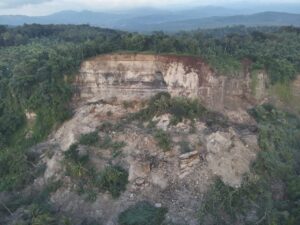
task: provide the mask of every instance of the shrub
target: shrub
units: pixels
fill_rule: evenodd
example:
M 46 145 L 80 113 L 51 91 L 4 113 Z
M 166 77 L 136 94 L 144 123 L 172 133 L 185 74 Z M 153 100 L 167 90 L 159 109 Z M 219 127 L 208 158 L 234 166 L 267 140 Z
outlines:
M 111 145 L 113 142 L 110 136 L 106 135 L 103 139 L 102 137 L 101 140 L 99 144 L 99 147 L 106 149 L 108 149 L 112 146 Z
M 108 149 L 118 150 L 126 146 L 126 143 L 122 141 L 121 142 L 117 141 L 113 141 L 109 135 L 105 135 L 104 138 L 99 138 L 98 134 L 97 132 L 94 132 L 90 133 L 82 135 L 79 141 L 80 144 L 91 146 L 93 145 L 101 148 Z M 107 124 L 107 123 L 103 125 L 105 126 L 100 128 L 105 130 L 107 129 L 110 129 L 110 124 Z
M 126 146 L 126 143 L 122 141 L 121 142 L 117 141 L 113 141 L 110 136 L 106 135 L 99 143 L 99 147 L 102 148 L 107 149 L 118 150 Z
M 97 197 L 97 193 L 93 188 L 89 188 L 84 191 L 86 195 L 86 200 L 90 202 L 92 202 L 96 201 Z
M 170 94 L 166 92 L 162 92 L 157 94 L 150 99 L 147 107 L 132 115 L 130 119 L 136 119 L 144 121 L 148 121 L 152 119 L 155 115 L 160 115 L 167 112 L 170 106 L 170 102 L 171 98 Z
M 193 150 L 190 145 L 189 142 L 185 141 L 182 141 L 178 144 L 180 145 L 180 149 L 181 153 L 187 153 L 192 151 Z
M 126 146 L 126 143 L 124 142 L 120 142 L 116 141 L 111 144 L 111 148 L 115 151 L 119 150 Z
M 110 192 L 114 198 L 119 197 L 122 191 L 126 190 L 126 186 L 128 182 L 128 172 L 122 168 L 118 166 L 108 166 L 103 171 L 99 173 L 96 179 L 96 183 L 101 190 Z
M 66 173 L 72 180 L 75 185 L 76 191 L 79 195 L 85 195 L 87 201 L 95 201 L 97 197 L 97 191 L 109 191 L 114 198 L 119 196 L 121 192 L 125 190 L 128 182 L 128 174 L 125 170 L 120 167 L 110 166 L 106 168 L 102 172 L 97 172 L 93 165 L 89 161 L 89 154 L 80 155 L 78 151 L 78 144 L 73 144 L 65 153 L 65 159 Z M 124 146 L 124 142 L 112 142 L 108 135 L 107 138 L 99 143 L 104 147 L 111 148 L 117 151 Z
M 123 106 L 125 109 L 132 108 L 134 107 L 134 103 L 136 102 L 132 101 L 123 101 Z
M 79 138 L 79 143 L 83 145 L 86 145 L 91 146 L 96 144 L 99 140 L 98 132 L 96 131 L 94 132 L 93 132 L 81 135 L 80 140 Z
M 77 150 L 78 146 L 77 144 L 72 144 L 69 148 L 65 153 L 65 156 L 68 161 L 73 161 L 75 163 L 85 164 L 87 163 L 89 159 L 88 155 L 79 155 L 78 148 Z
M 34 225 L 56 225 L 58 221 L 56 220 L 55 216 L 52 215 L 48 212 L 40 208 L 36 205 L 34 205 L 31 210 L 31 216 L 32 216 L 31 220 L 31 224 Z
M 211 128 L 214 128 L 214 130 L 221 128 L 227 128 L 229 127 L 229 123 L 227 118 L 223 115 L 220 113 L 212 112 L 208 112 L 205 118 L 206 125 Z
M 185 118 L 191 119 L 202 118 L 207 112 L 205 108 L 201 105 L 199 101 L 181 97 L 171 98 L 170 94 L 165 92 L 161 92 L 152 97 L 149 102 L 147 107 L 143 109 L 137 113 L 133 115 L 131 119 L 136 119 L 144 121 L 150 121 L 154 116 L 158 116 L 166 113 L 170 113 L 173 117 L 172 120 L 172 124 L 176 125 L 177 123 L 182 121 Z
M 154 135 L 154 137 L 157 142 L 159 147 L 163 149 L 165 151 L 169 151 L 171 148 L 171 139 L 168 133 L 162 130 L 157 130 Z
M 114 126 L 110 121 L 104 121 L 99 128 L 99 131 L 105 132 L 109 132 L 113 130 Z
M 21 152 L 14 149 L 4 149 L 0 151 L 0 192 L 3 191 L 11 190 L 15 189 L 19 189 L 21 188 L 31 180 L 31 177 L 29 173 L 30 172 L 30 168 L 26 160 L 25 156 Z
M 113 114 L 113 112 L 111 111 L 107 111 L 106 115 L 109 117 L 111 117 Z
M 79 195 L 86 194 L 86 199 L 90 201 L 96 200 L 96 196 L 93 192 L 95 175 L 95 170 L 93 166 L 89 163 L 89 155 L 80 155 L 77 149 L 78 145 L 74 144 L 70 146 L 69 150 L 65 152 L 65 161 L 64 161 L 66 169 L 66 174 L 71 178 L 73 183 L 75 184 L 76 190 L 76 191 Z
M 175 121 L 181 122 L 183 118 L 188 118 L 192 120 L 192 119 L 201 117 L 206 111 L 204 107 L 202 106 L 198 100 L 193 100 L 185 98 L 178 98 L 180 97 L 172 99 L 172 100 L 169 111 L 176 119 Z
M 165 215 L 167 211 L 165 208 L 157 208 L 153 206 L 150 203 L 146 202 L 140 202 L 135 205 L 130 207 L 119 215 L 119 219 L 118 220 L 120 224 L 121 225 L 161 225 L 165 219 Z

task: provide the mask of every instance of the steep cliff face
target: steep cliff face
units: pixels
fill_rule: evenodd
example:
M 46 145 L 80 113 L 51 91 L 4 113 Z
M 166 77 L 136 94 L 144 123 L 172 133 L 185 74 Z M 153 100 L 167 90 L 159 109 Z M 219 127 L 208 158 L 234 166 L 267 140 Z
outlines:
M 174 96 L 184 96 L 200 98 L 205 106 L 211 109 L 220 111 L 225 109 L 234 110 L 241 108 L 245 109 L 255 102 L 251 94 L 251 81 L 250 76 L 246 69 L 243 75 L 239 77 L 231 78 L 227 76 L 219 76 L 205 63 L 200 58 L 181 56 L 171 56 L 132 54 L 114 54 L 108 55 L 98 56 L 83 63 L 80 72 L 76 80 L 76 85 L 78 88 L 78 93 L 77 97 L 84 102 L 93 102 L 101 100 L 110 100 L 114 99 L 119 101 L 136 100 L 144 99 L 162 91 L 167 91 Z
M 198 210 L 204 195 L 217 176 L 229 186 L 237 187 L 241 185 L 244 174 L 249 172 L 249 168 L 259 150 L 256 129 L 248 125 L 250 117 L 245 110 L 254 104 L 258 103 L 262 96 L 264 86 L 256 84 L 254 92 L 249 73 L 245 70 L 238 78 L 219 76 L 199 58 L 189 57 L 145 55 L 128 55 L 123 54 L 99 56 L 84 62 L 74 84 L 78 91 L 74 102 L 76 106 L 73 117 L 52 134 L 46 144 L 53 153 L 45 155 L 46 168 L 42 181 L 57 179 L 64 180 L 61 188 L 51 195 L 51 202 L 62 211 L 75 218 L 75 224 L 80 224 L 86 218 L 92 218 L 106 225 L 118 225 L 118 215 L 132 205 L 145 200 L 159 206 L 168 207 L 167 220 L 175 224 L 197 225 Z M 120 166 L 128 172 L 128 184 L 118 199 L 113 199 L 108 192 L 95 192 L 94 203 L 85 202 L 85 196 L 76 194 L 76 184 L 71 176 L 66 176 L 65 153 L 71 145 L 79 142 L 80 153 L 88 157 L 90 165 L 98 172 L 103 171 L 105 167 L 111 165 Z M 168 91 L 171 95 L 200 98 L 206 107 L 224 113 L 232 122 L 224 123 L 225 116 L 215 113 L 213 125 L 204 118 L 192 119 L 187 118 L 175 125 L 172 121 L 172 116 L 169 112 L 159 116 L 155 115 L 147 121 L 127 120 L 128 115 L 134 113 L 147 106 L 142 100 L 147 99 L 160 91 Z M 80 142 L 82 135 L 95 131 L 99 139 L 95 146 L 86 146 Z M 168 151 L 163 150 L 157 139 L 157 130 L 162 130 L 167 135 L 170 147 Z M 99 143 L 105 140 L 110 140 L 114 143 L 125 143 L 121 149 L 108 148 Z M 135 102 L 127 108 L 123 101 Z M 258 79 L 264 80 L 263 73 L 258 75 Z

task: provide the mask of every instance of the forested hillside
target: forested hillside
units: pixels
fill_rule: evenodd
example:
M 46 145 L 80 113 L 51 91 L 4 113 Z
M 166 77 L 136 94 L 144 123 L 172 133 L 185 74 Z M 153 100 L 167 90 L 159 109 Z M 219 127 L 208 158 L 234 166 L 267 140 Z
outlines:
M 150 35 L 117 31 L 92 27 L 85 25 L 78 26 L 72 25 L 39 25 L 35 24 L 11 28 L 6 26 L 0 26 L 0 191 L 12 191 L 19 190 L 31 183 L 39 171 L 34 166 L 36 158 L 28 152 L 28 148 L 46 138 L 50 131 L 72 116 L 72 109 L 70 103 L 73 92 L 72 81 L 82 61 L 90 57 L 105 53 L 122 51 L 164 54 L 182 54 L 202 57 L 219 74 L 230 76 L 237 76 L 243 71 L 243 65 L 246 61 L 251 71 L 265 70 L 269 77 L 269 85 L 285 84 L 293 80 L 300 71 L 300 29 L 292 27 L 269 28 L 254 28 L 238 27 L 177 33 L 173 35 L 168 35 L 161 32 L 156 32 Z M 215 224 L 235 224 L 241 219 L 243 224 L 247 224 L 244 211 L 237 211 L 244 209 L 249 211 L 254 207 L 259 207 L 262 211 L 260 224 L 285 224 L 296 225 L 300 218 L 299 191 L 300 177 L 299 164 L 300 130 L 298 118 L 266 106 L 255 109 L 252 113 L 259 124 L 260 146 L 263 150 L 254 168 L 259 177 L 255 182 L 260 189 L 253 191 L 247 184 L 238 192 L 220 185 L 213 189 L 218 195 L 216 199 L 207 199 L 207 206 L 203 207 L 200 214 L 210 214 L 214 211 Z M 284 195 L 281 199 L 277 200 L 272 199 L 272 183 L 281 183 Z M 26 121 L 26 113 L 35 112 L 38 116 L 33 124 Z M 223 197 L 220 190 L 224 191 L 229 194 Z M 0 211 L 7 211 L 2 209 L 0 204 Z M 253 205 L 253 200 L 258 205 Z M 226 213 L 222 214 L 224 209 Z
M 155 33 L 151 35 L 145 35 L 107 30 L 85 26 L 58 26 L 26 25 L 22 27 L 10 28 L 2 26 L 0 30 L 1 58 L 0 64 L 1 68 L 1 104 L 1 145 L 7 144 L 9 138 L 17 129 L 21 127 L 25 111 L 38 111 L 38 123 L 35 128 L 39 130 L 37 134 L 42 137 L 56 121 L 62 121 L 70 115 L 67 104 L 71 95 L 71 88 L 66 80 L 72 78 L 72 74 L 78 69 L 81 61 L 89 57 L 104 53 L 118 51 L 127 51 L 165 53 L 196 55 L 205 59 L 221 74 L 235 75 L 241 68 L 241 61 L 247 59 L 251 61 L 252 69 L 267 69 L 272 83 L 288 81 L 295 78 L 296 73 L 300 70 L 300 33 L 299 29 L 288 27 L 279 29 L 273 28 L 265 32 L 260 29 L 240 27 L 235 28 L 181 33 L 171 36 L 161 33 Z

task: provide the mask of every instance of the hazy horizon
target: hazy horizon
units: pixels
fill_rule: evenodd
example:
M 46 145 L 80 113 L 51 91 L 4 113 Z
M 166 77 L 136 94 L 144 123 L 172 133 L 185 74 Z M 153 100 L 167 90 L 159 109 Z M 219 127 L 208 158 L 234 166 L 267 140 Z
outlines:
M 147 7 L 159 10 L 167 10 L 171 11 L 189 9 L 199 7 L 211 6 L 228 8 L 243 12 L 247 10 L 255 12 L 262 11 L 276 11 L 300 13 L 300 0 L 289 0 L 284 2 L 277 0 L 265 0 L 261 1 L 245 0 L 246 1 L 238 0 L 222 0 L 218 1 L 214 0 L 204 0 L 200 1 L 192 0 L 173 0 L 169 1 L 165 0 L 120 0 L 65 0 L 2 0 L 0 3 L 0 15 L 16 15 L 39 16 L 47 15 L 62 11 L 70 10 L 71 11 L 82 11 L 86 10 L 98 12 L 107 12 L 142 8 Z

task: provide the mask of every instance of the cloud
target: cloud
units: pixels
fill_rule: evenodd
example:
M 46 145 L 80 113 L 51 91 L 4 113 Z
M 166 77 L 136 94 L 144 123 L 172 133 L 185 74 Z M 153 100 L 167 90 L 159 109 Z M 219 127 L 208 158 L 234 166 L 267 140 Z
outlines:
M 0 8 L 14 8 L 26 5 L 37 4 L 41 4 L 41 3 L 53 1 L 54 0 L 1 0 L 0 4 Z
M 254 4 L 255 6 L 264 5 L 268 7 L 276 3 L 276 4 L 299 3 L 299 0 L 283 0 L 275 0 L 0 0 L 0 15 L 27 15 L 34 16 L 45 15 L 64 10 L 74 10 L 78 11 L 82 10 L 103 11 L 114 9 L 125 9 L 137 7 L 156 7 L 165 9 L 184 8 L 189 8 L 204 5 L 214 5 L 232 8 L 244 8 Z
M 153 7 L 162 7 L 166 6 L 170 7 L 174 5 L 183 4 L 183 3 L 191 5 L 198 0 L 0 0 L 0 15 L 45 15 L 64 10 L 77 10 L 75 11 L 85 10 L 104 11 L 112 9 L 123 9 L 148 6 Z M 206 0 L 200 0 L 203 1 L 208 1 Z

